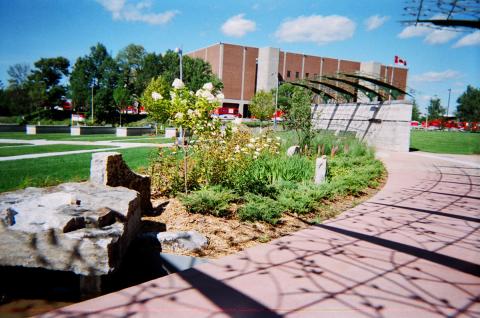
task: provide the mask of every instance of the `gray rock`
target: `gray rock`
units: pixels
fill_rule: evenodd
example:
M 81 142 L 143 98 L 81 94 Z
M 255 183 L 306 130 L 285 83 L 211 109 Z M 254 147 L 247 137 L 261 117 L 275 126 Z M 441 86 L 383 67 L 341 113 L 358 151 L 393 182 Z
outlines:
M 108 274 L 118 266 L 130 243 L 139 230 L 141 213 L 140 196 L 136 191 L 121 187 L 109 187 L 87 182 L 85 183 L 69 183 L 47 188 L 32 188 L 0 194 L 0 266 L 12 266 L 39 267 L 53 270 L 72 271 L 80 275 L 95 276 Z
M 315 176 L 314 183 L 316 184 L 320 184 L 325 182 L 326 181 L 327 167 L 327 160 L 325 154 L 321 157 L 316 159 L 315 168 Z
M 151 181 L 150 177 L 137 174 L 130 170 L 130 169 L 123 160 L 121 153 L 111 152 L 102 152 L 100 153 L 93 153 L 92 158 L 90 172 L 90 181 L 97 184 L 115 187 L 121 186 L 138 191 L 140 194 L 142 211 L 152 210 L 152 207 L 150 198 L 151 192 Z
M 300 147 L 297 145 L 296 145 L 289 147 L 287 150 L 287 156 L 291 157 L 292 156 L 296 154 L 300 153 Z
M 186 232 L 162 232 L 155 235 L 162 247 L 169 247 L 174 250 L 178 249 L 193 250 L 197 250 L 202 249 L 208 245 L 208 239 L 199 233 L 193 230 Z

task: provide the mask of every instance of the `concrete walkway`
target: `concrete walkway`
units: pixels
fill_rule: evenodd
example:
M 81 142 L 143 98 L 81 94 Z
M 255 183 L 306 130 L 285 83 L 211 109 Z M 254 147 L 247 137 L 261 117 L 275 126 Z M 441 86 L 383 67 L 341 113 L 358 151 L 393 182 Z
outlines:
M 43 315 L 47 317 L 269 317 L 480 317 L 480 162 L 471 161 L 467 164 L 455 157 L 454 162 L 431 155 L 387 153 L 381 155 L 388 168 L 389 178 L 386 187 L 370 200 L 325 223 L 221 259 L 209 264 L 202 264 L 191 269 L 151 281 L 111 294 L 80 303 Z
M 173 145 L 172 143 L 157 144 L 153 143 L 138 143 L 132 142 L 110 141 L 69 141 L 49 140 L 41 139 L 29 140 L 7 139 L 0 139 L 0 143 L 27 143 L 31 145 L 41 146 L 46 145 L 80 145 L 101 146 L 118 147 L 116 148 L 102 148 L 86 150 L 78 150 L 58 152 L 52 152 L 20 155 L 16 156 L 0 157 L 0 161 L 7 161 L 16 160 L 37 158 L 57 156 L 76 154 L 109 151 L 115 151 L 121 149 L 144 147 L 154 147 L 158 148 L 163 147 L 169 147 Z

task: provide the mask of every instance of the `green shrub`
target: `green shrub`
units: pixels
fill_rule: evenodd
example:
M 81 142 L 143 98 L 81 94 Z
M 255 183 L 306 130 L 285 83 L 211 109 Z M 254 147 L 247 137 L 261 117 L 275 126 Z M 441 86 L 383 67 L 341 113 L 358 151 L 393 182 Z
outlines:
M 230 202 L 238 200 L 238 196 L 231 191 L 218 186 L 212 187 L 204 187 L 187 195 L 181 194 L 179 197 L 181 201 L 189 212 L 204 214 L 211 214 L 217 216 L 223 216 L 227 215 Z
M 331 195 L 331 186 L 327 183 L 320 185 L 316 185 L 312 183 L 301 185 L 297 185 L 293 187 L 287 184 L 287 186 L 281 185 L 277 199 L 285 211 L 301 214 L 308 213 L 314 211 L 319 204 L 324 199 L 329 199 Z
M 273 125 L 273 122 L 267 121 L 253 121 L 249 122 L 242 122 L 242 124 L 246 126 L 251 128 L 262 127 L 268 127 Z
M 252 194 L 245 195 L 246 202 L 238 211 L 238 216 L 241 220 L 246 221 L 263 221 L 272 224 L 276 224 L 281 217 L 283 210 L 282 206 L 280 205 L 274 200 L 270 198 Z

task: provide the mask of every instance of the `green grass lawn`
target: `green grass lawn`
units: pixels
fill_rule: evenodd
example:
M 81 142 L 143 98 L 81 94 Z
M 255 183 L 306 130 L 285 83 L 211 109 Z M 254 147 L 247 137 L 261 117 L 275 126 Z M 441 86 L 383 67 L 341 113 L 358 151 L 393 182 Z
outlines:
M 457 132 L 441 131 L 434 131 L 412 130 L 411 137 L 411 143 L 410 147 L 415 150 L 435 153 L 458 154 L 480 154 L 480 133 Z
M 0 178 L 0 192 L 3 192 L 31 186 L 43 187 L 44 186 L 55 185 L 64 182 L 88 180 L 89 175 L 90 163 L 92 156 L 91 152 L 90 153 L 80 154 L 20 160 L 6 161 L 0 162 L 0 169 L 2 178 Z M 147 167 L 151 156 L 156 153 L 157 149 L 147 148 L 134 148 L 130 149 L 115 150 L 122 153 L 125 161 L 132 169 L 137 170 L 142 167 Z
M 22 132 L 0 132 L 0 139 L 11 139 L 26 140 L 43 139 L 50 140 L 73 141 L 108 141 L 112 140 L 119 141 L 126 141 L 130 139 L 136 139 L 151 138 L 153 137 L 148 135 L 142 136 L 118 137 L 114 134 L 100 134 L 92 135 L 72 136 L 67 133 L 37 134 L 38 135 L 28 135 Z M 161 136 L 155 137 L 152 138 L 162 138 Z
M 56 145 L 44 145 L 38 146 L 32 145 L 26 146 L 10 147 L 0 148 L 0 157 L 16 156 L 20 155 L 31 154 L 47 153 L 52 152 L 61 152 L 79 150 L 86 150 L 106 148 L 116 148 L 108 146 L 72 145 L 67 145 L 60 144 Z

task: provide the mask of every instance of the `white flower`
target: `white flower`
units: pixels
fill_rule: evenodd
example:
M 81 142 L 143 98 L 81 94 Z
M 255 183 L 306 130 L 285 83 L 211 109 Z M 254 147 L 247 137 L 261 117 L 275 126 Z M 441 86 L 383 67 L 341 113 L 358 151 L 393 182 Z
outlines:
M 176 89 L 180 89 L 184 88 L 185 85 L 184 85 L 183 81 L 177 78 L 173 81 L 172 86 Z
M 208 101 L 210 102 L 216 99 L 215 98 L 215 97 L 210 91 L 206 90 L 200 90 L 196 93 L 199 93 L 199 97 L 203 97 L 204 98 Z
M 255 151 L 254 155 L 256 156 L 260 155 L 260 152 L 259 151 Z
M 197 108 L 194 112 L 194 114 L 198 117 L 202 116 L 201 115 L 201 113 Z
M 170 91 L 170 95 L 172 99 L 175 99 L 176 97 L 176 93 L 174 91 Z
M 187 113 L 190 117 L 194 112 L 192 109 L 188 109 L 187 112 Z
M 154 101 L 156 101 L 162 99 L 163 99 L 162 95 L 156 92 L 152 92 L 151 96 Z
M 267 140 L 267 143 L 269 143 L 273 140 L 271 138 L 267 138 L 266 142 Z
M 278 140 L 281 140 L 281 138 L 277 136 L 278 137 L 274 137 Z
M 252 144 L 250 143 L 246 145 L 248 148 L 252 148 L 252 149 L 256 147 Z
M 225 97 L 223 93 L 219 93 L 216 95 L 216 99 L 220 101 L 224 100 Z
M 184 114 L 180 112 L 177 112 L 174 117 L 178 119 L 182 119 Z
M 235 154 L 236 153 L 240 152 L 240 147 L 241 146 L 237 145 L 234 150 Z
M 256 142 L 255 141 L 254 137 L 253 139 L 252 137 L 249 141 L 252 143 Z
M 210 82 L 206 83 L 205 83 L 202 88 L 205 90 L 210 91 L 214 90 L 213 89 L 213 84 Z

